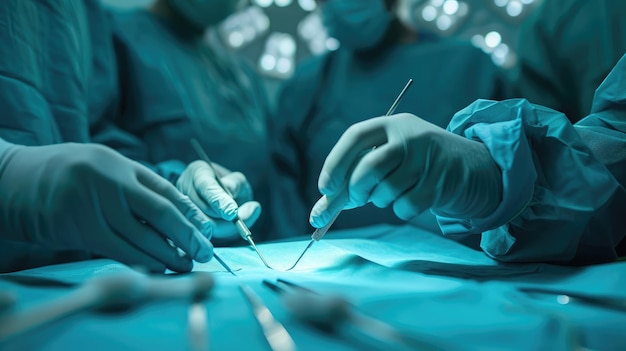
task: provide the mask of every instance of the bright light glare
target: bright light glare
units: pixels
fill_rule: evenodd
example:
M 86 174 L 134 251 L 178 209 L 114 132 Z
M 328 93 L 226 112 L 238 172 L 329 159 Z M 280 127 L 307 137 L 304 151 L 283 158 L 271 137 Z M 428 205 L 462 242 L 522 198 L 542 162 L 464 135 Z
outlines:
M 482 35 L 478 34 L 475 34 L 471 39 L 472 44 L 477 47 L 482 48 L 484 43 L 484 39 Z
M 497 31 L 493 31 L 488 33 L 485 36 L 485 42 L 488 47 L 493 48 L 497 47 L 501 42 L 501 36 Z
M 458 11 L 459 7 L 459 3 L 455 0 L 447 0 L 443 5 L 443 9 L 446 14 L 451 15 L 455 14 Z
M 452 25 L 452 21 L 450 17 L 445 15 L 441 15 L 443 16 L 438 17 L 436 22 L 436 26 L 441 30 L 444 31 L 448 30 L 451 26 Z
M 280 58 L 277 63 L 276 66 L 276 70 L 280 73 L 286 74 L 286 73 L 290 72 L 291 69 L 293 65 L 291 59 L 285 58 Z
M 425 6 L 422 11 L 422 16 L 426 22 L 427 21 L 430 22 L 436 19 L 437 15 L 437 11 L 438 12 L 436 8 L 432 6 Z
M 509 2 L 509 0 L 494 0 L 494 4 L 499 7 L 505 7 Z
M 230 45 L 234 48 L 237 48 L 242 46 L 245 40 L 241 32 L 239 31 L 232 31 L 228 36 L 228 41 Z
M 340 44 L 338 40 L 334 38 L 330 37 L 331 38 L 327 38 L 325 44 L 326 44 L 326 48 L 330 51 L 334 51 L 338 49 L 340 46 Z
M 260 64 L 261 68 L 266 71 L 271 71 L 275 69 L 276 67 L 276 57 L 273 56 L 268 54 L 266 54 L 261 57 Z
M 273 1 L 274 0 L 255 0 L 256 4 L 261 7 L 268 7 L 272 5 Z
M 460 2 L 459 4 L 459 8 L 457 14 L 457 16 L 462 17 L 466 16 L 468 14 L 469 10 L 469 6 L 464 2 Z
M 521 4 L 528 5 L 529 5 L 533 3 L 535 1 L 533 0 L 519 0 L 523 3 Z
M 305 11 L 309 11 L 310 12 L 315 10 L 316 8 L 316 4 L 315 0 L 298 0 L 298 3 L 301 8 Z
M 494 63 L 500 66 L 503 66 L 507 61 L 510 52 L 509 48 L 506 44 L 502 43 L 496 47 L 491 54 L 492 55 L 492 59 Z
M 493 51 L 492 55 L 500 59 L 504 60 L 508 55 L 510 50 L 509 49 L 508 45 L 502 43 L 496 47 Z
M 279 7 L 285 7 L 291 5 L 292 1 L 293 0 L 274 0 L 274 3 Z
M 437 7 L 441 7 L 443 4 L 445 0 L 431 0 L 431 5 Z
M 523 9 L 523 5 L 518 1 L 514 0 L 511 0 L 506 7 L 506 11 L 508 15 L 512 17 L 516 17 L 520 15 Z
M 254 28 L 249 26 L 248 26 L 241 28 L 241 32 L 245 41 L 250 41 L 254 39 L 256 35 L 256 32 Z
M 259 32 L 263 32 L 267 30 L 268 29 L 270 25 L 270 21 L 268 17 L 266 16 L 258 16 L 257 18 L 256 16 L 254 23 L 256 28 Z
M 557 298 L 557 302 L 560 304 L 564 305 L 569 303 L 570 301 L 570 297 L 566 295 L 558 295 Z
M 312 12 L 299 22 L 297 30 L 299 35 L 305 40 L 309 41 L 316 37 L 321 32 L 325 33 L 326 30 L 323 26 L 320 16 L 317 12 Z
M 279 49 L 282 55 L 287 56 L 291 56 L 295 54 L 296 48 L 296 44 L 294 39 L 290 36 L 285 36 L 281 41 L 279 45 Z

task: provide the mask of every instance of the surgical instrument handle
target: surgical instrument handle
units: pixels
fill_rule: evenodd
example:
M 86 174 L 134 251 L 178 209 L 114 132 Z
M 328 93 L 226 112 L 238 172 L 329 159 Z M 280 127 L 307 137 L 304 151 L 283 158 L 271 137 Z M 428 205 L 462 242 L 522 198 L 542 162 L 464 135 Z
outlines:
M 342 210 L 339 210 L 326 225 L 322 227 L 315 230 L 311 237 L 312 240 L 317 241 L 321 240 L 328 231 L 338 217 Z M 410 79 L 395 100 L 385 115 L 388 116 L 394 113 L 398 105 L 410 86 L 414 80 Z M 339 195 L 345 192 L 345 188 L 347 187 L 348 180 L 346 180 L 337 192 L 335 196 L 329 196 L 325 195 L 323 196 L 329 204 L 334 202 L 340 197 Z M 369 152 L 375 149 L 377 147 L 373 147 L 373 148 L 362 154 L 361 157 L 365 155 L 365 153 Z
M 215 175 L 215 179 L 218 184 L 230 197 L 234 199 L 233 195 L 229 190 L 221 181 L 219 176 L 210 159 L 197 140 L 195 138 L 190 140 L 192 146 L 201 159 L 207 163 Z M 241 220 L 238 215 L 232 220 L 235 226 L 237 231 L 244 240 L 249 241 L 252 234 L 250 230 L 242 220 Z

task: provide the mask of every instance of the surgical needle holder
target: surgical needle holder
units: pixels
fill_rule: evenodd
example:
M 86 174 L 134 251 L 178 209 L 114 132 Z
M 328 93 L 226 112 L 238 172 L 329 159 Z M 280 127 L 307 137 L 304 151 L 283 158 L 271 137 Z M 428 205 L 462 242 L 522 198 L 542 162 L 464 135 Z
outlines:
M 232 220 L 235 226 L 237 231 L 243 239 L 247 241 L 254 250 L 264 265 L 268 268 L 273 269 L 268 263 L 257 247 L 252 237 L 252 233 L 245 223 L 237 216 Z M 212 170 L 215 175 L 215 179 L 218 184 L 230 197 L 234 199 L 232 194 L 227 187 L 224 186 L 219 177 L 219 175 L 216 171 L 210 159 L 198 141 L 194 137 L 190 141 L 191 144 L 200 158 L 207 163 Z M 227 270 L 232 273 L 232 269 L 231 271 L 228 267 Z M 223 266 L 223 260 L 221 263 Z
M 321 240 L 333 224 L 341 212 L 341 210 L 336 213 L 328 223 L 324 226 L 315 230 L 311 237 L 311 239 L 306 247 L 296 261 L 290 268 L 286 269 L 288 271 L 294 269 L 304 255 L 312 246 L 315 242 Z M 414 82 L 410 78 L 385 115 L 388 116 L 394 113 L 398 105 L 410 86 Z M 329 203 L 335 199 L 327 199 Z M 376 148 L 375 145 L 372 150 Z

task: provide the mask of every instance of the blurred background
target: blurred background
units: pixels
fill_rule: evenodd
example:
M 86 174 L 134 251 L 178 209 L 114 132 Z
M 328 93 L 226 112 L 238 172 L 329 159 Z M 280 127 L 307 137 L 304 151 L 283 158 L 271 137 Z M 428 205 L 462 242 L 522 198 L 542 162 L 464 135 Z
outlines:
M 223 22 L 218 30 L 225 47 L 239 53 L 248 59 L 266 79 L 271 94 L 281 81 L 291 76 L 298 62 L 312 55 L 318 55 L 330 50 L 336 50 L 340 44 L 337 40 L 328 37 L 322 25 L 316 6 L 315 0 L 248 0 L 240 11 Z M 467 39 L 491 56 L 493 62 L 507 70 L 514 66 L 516 61 L 515 51 L 517 32 L 523 22 L 542 0 L 399 0 L 401 15 L 404 22 L 419 29 L 428 30 L 443 36 L 455 36 Z M 108 6 L 124 9 L 151 5 L 152 0 L 101 0 Z

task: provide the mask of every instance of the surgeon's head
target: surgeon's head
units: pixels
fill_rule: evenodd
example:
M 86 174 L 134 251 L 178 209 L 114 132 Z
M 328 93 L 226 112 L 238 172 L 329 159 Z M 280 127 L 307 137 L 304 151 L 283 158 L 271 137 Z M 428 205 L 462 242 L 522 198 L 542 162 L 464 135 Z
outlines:
M 323 22 L 330 36 L 338 39 L 343 46 L 355 50 L 366 50 L 376 46 L 383 41 L 390 26 L 395 19 L 394 10 L 396 0 L 317 0 L 320 7 Z
M 236 11 L 241 2 L 240 0 L 159 0 L 156 4 L 167 5 L 170 9 L 190 26 L 200 31 L 217 24 Z

